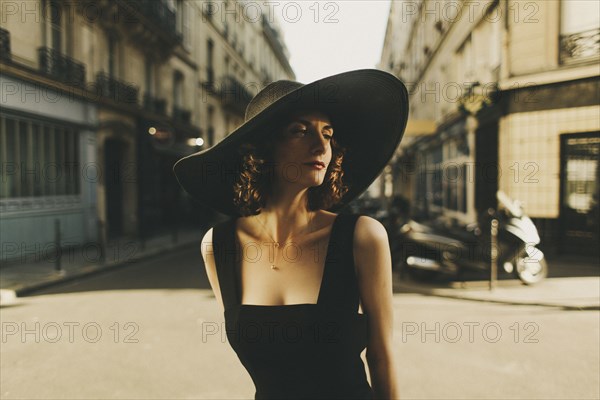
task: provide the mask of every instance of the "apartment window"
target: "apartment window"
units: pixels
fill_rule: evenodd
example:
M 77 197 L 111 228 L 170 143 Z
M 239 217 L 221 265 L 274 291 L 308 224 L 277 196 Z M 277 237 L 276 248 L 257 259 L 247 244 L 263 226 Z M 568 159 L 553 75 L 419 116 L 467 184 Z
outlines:
M 253 36 L 251 39 L 250 37 L 249 49 L 248 54 L 249 52 L 249 65 L 251 69 L 254 68 L 255 64 L 255 42 Z
M 561 1 L 560 49 L 560 62 L 565 63 L 590 59 L 597 59 L 600 49 L 600 3 L 596 1 L 579 0 Z
M 443 205 L 442 163 L 442 157 L 443 153 L 441 144 L 437 144 L 432 147 L 427 148 L 417 154 L 416 159 L 418 170 L 418 177 L 416 189 L 416 208 L 422 212 L 427 214 L 430 210 L 436 212 L 440 212 Z
M 107 33 L 108 61 L 108 69 L 109 77 L 113 78 L 117 78 L 117 72 L 118 50 L 118 41 L 116 36 L 111 33 Z
M 431 194 L 431 200 L 432 204 L 438 207 L 443 207 L 443 180 L 442 182 L 443 167 L 442 163 L 443 159 L 442 145 L 436 145 L 427 156 L 427 168 L 429 168 L 429 174 L 427 174 L 428 180 L 428 187 Z
M 184 10 L 183 0 L 177 0 L 176 3 L 176 29 L 178 33 L 183 33 Z
M 471 82 L 475 77 L 474 73 L 474 69 L 472 53 L 472 48 L 471 35 L 469 34 L 466 40 L 462 44 L 459 48 L 456 53 L 457 57 L 456 56 L 457 64 L 456 69 L 458 82 Z
M 208 145 L 211 146 L 213 145 L 215 141 L 214 132 L 214 127 L 213 123 L 214 121 L 214 108 L 210 105 L 207 110 L 208 122 L 208 127 L 207 132 L 208 138 Z
M 445 157 L 443 172 L 443 183 L 445 187 L 445 208 L 455 211 L 466 213 L 467 208 L 467 187 L 466 183 L 468 179 L 467 165 L 469 152 L 465 136 L 462 135 L 445 143 Z
M 190 20 L 192 12 L 190 4 L 186 1 L 182 0 L 177 0 L 176 5 L 176 28 L 177 32 L 181 34 L 183 39 L 183 44 L 186 50 L 191 50 L 191 22 Z
M 80 193 L 79 174 L 79 136 L 77 131 L 69 126 L 28 119 L 5 116 L 0 116 L 0 155 L 3 168 L 3 179 L 0 183 L 0 198 L 39 197 L 43 196 L 76 195 Z
M 63 51 L 62 46 L 62 34 L 63 34 L 61 17 L 63 13 L 63 11 L 60 6 L 56 0 L 50 0 L 48 10 L 48 20 L 50 24 L 50 44 L 51 48 L 60 53 Z
M 173 97 L 174 107 L 181 108 L 183 104 L 183 83 L 184 79 L 183 74 L 179 71 L 175 71 L 173 77 L 174 80 L 173 85 Z
M 469 151 L 466 136 L 463 134 L 451 139 L 446 139 L 443 143 L 433 144 L 421 151 L 417 157 L 418 172 L 416 208 L 427 214 L 429 210 L 435 213 L 441 213 L 443 209 L 461 213 L 467 213 L 467 183 L 469 179 L 469 171 L 467 167 L 469 158 Z
M 145 63 L 145 80 L 146 94 L 150 96 L 154 96 L 154 66 L 151 59 L 150 58 L 146 58 Z
M 423 168 L 423 163 L 424 163 L 422 154 L 416 154 L 415 157 L 416 165 L 418 166 L 417 173 L 418 173 L 415 188 L 416 193 L 414 199 L 415 204 L 414 207 L 415 211 L 418 210 L 421 211 L 414 214 L 422 214 L 426 213 L 427 197 L 427 187 L 426 176 L 427 176 L 425 168 Z
M 214 74 L 213 63 L 214 59 L 213 57 L 214 49 L 214 45 L 213 41 L 209 39 L 208 41 L 207 39 L 207 82 L 212 83 L 214 82 Z

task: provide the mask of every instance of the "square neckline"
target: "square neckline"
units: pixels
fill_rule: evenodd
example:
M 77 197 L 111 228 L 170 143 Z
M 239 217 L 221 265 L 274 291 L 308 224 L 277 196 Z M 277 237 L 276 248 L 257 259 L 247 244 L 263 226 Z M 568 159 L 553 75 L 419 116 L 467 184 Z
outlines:
M 241 281 L 239 272 L 241 271 L 241 258 L 239 258 L 239 262 L 234 262 L 233 265 L 234 269 L 233 273 L 235 282 L 234 288 L 236 296 L 236 307 L 243 308 L 279 308 L 302 307 L 316 307 L 320 305 L 325 281 L 328 270 L 329 258 L 332 251 L 332 240 L 339 218 L 341 214 L 337 214 L 333 221 L 328 241 L 324 267 L 316 303 L 277 304 L 273 305 L 267 304 L 241 304 Z M 236 223 L 240 217 L 238 217 L 233 220 L 233 227 L 232 231 L 234 243 L 237 244 Z

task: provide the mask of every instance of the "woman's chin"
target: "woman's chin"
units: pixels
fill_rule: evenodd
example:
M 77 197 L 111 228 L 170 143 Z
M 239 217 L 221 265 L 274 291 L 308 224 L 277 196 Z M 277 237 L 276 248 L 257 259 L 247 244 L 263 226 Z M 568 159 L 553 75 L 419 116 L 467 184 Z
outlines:
M 320 186 L 323 184 L 324 179 L 313 179 L 310 184 L 309 186 L 311 187 L 315 187 Z

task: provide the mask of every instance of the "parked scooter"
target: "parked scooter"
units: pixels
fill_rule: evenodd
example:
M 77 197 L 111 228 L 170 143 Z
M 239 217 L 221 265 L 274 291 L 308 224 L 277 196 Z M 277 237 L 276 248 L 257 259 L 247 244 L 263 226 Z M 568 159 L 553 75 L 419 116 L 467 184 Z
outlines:
M 496 246 L 498 271 L 512 274 L 525 284 L 530 285 L 540 282 L 547 276 L 548 267 L 543 252 L 536 247 L 541 241 L 538 232 L 532 221 L 523 211 L 522 204 L 509 198 L 504 192 L 498 190 L 497 195 L 500 211 L 490 210 L 486 218 L 466 226 L 449 228 L 439 223 L 419 223 L 413 220 L 409 220 L 400 225 L 396 245 L 392 249 L 394 259 L 414 277 L 421 279 L 431 279 L 442 274 L 460 277 L 467 270 L 490 271 L 492 256 L 491 233 L 491 220 L 495 217 L 498 221 L 498 230 Z

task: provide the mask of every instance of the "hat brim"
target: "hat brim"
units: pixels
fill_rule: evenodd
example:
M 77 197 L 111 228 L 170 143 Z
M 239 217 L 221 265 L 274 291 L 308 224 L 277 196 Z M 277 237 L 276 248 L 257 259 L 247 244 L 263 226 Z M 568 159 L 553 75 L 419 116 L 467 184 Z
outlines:
M 179 183 L 191 196 L 214 210 L 230 216 L 240 216 L 239 212 L 233 203 L 233 185 L 240 171 L 240 160 L 237 152 L 240 144 L 256 136 L 257 132 L 264 132 L 268 124 L 283 113 L 295 109 L 316 109 L 329 116 L 335 129 L 335 140 L 347 149 L 342 166 L 344 173 L 344 183 L 350 187 L 340 202 L 327 210 L 334 212 L 341 209 L 369 187 L 391 159 L 402 139 L 408 119 L 408 93 L 404 84 L 394 76 L 386 72 L 373 69 L 346 72 L 321 79 L 303 86 L 276 100 L 261 112 L 247 121 L 214 146 L 182 158 L 175 163 L 173 169 Z

